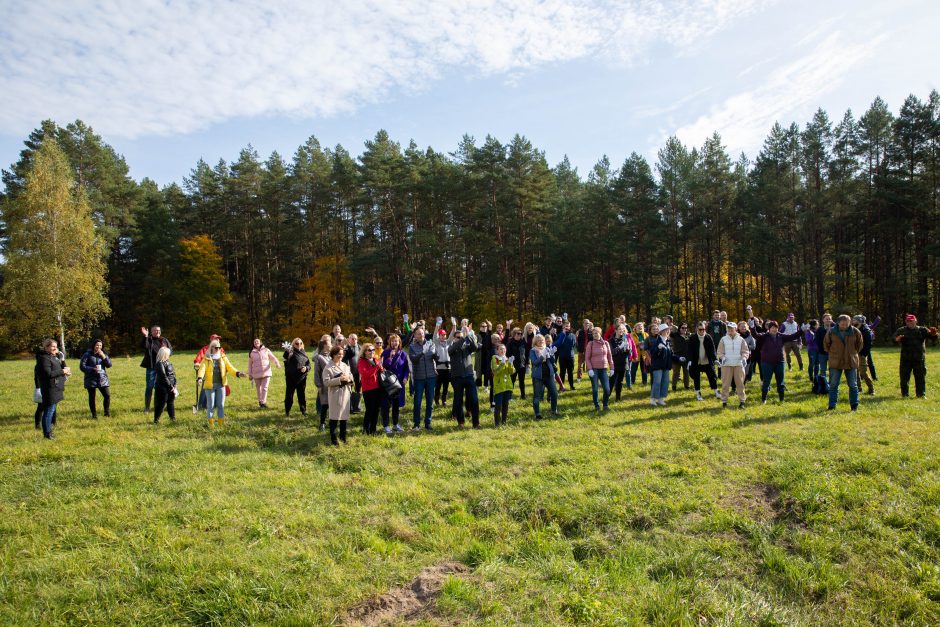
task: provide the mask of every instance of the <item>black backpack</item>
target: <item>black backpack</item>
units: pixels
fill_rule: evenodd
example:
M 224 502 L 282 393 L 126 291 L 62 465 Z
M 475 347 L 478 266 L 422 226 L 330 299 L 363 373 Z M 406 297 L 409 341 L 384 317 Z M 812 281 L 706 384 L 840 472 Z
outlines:
M 813 384 L 812 393 L 817 394 L 823 395 L 829 393 L 829 385 L 828 380 L 821 374 L 816 376 L 815 381 L 814 379 Z

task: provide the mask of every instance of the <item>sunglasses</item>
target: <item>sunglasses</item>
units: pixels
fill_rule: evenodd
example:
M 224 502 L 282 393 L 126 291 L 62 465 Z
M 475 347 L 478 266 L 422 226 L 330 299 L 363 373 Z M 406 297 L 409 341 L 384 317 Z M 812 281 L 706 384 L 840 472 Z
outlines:
M 363 351 L 369 353 L 373 352 L 373 349 L 366 349 Z

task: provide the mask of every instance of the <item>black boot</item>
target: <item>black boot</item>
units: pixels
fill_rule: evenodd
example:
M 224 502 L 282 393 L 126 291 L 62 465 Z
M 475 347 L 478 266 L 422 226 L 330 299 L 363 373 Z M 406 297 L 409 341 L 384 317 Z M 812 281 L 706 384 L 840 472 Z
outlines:
M 784 400 L 784 391 L 778 391 L 779 399 L 782 403 Z
M 339 444 L 337 437 L 338 420 L 329 420 L 329 427 L 331 442 L 334 446 Z

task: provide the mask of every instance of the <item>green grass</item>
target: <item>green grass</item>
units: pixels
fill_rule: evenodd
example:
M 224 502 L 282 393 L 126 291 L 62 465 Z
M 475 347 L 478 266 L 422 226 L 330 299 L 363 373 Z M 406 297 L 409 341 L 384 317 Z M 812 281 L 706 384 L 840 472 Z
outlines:
M 487 413 L 482 431 L 458 431 L 439 409 L 433 435 L 365 438 L 354 418 L 349 445 L 333 449 L 313 421 L 257 409 L 248 380 L 235 381 L 225 427 L 212 431 L 189 411 L 194 388 L 185 354 L 173 358 L 184 378 L 178 422 L 153 425 L 142 412 L 143 374 L 138 358 L 118 358 L 112 372 L 113 418 L 90 420 L 79 376 L 69 382 L 54 442 L 33 429 L 32 361 L 6 361 L 0 368 L 0 623 L 171 624 L 324 624 L 343 621 L 348 608 L 369 597 L 406 584 L 425 566 L 456 559 L 472 568 L 469 576 L 449 578 L 425 622 L 497 624 L 940 624 L 940 354 L 929 355 L 928 400 L 899 398 L 896 351 L 878 351 L 878 395 L 850 414 L 844 397 L 837 412 L 825 413 L 826 399 L 809 395 L 809 381 L 792 379 L 787 403 L 721 411 L 715 398 L 700 403 L 681 389 L 663 410 L 648 407 L 648 388 L 633 392 L 609 414 L 594 414 L 587 380 L 561 398 L 562 419 L 532 422 L 530 406 L 513 400 L 508 428 L 495 430 Z M 283 395 L 283 379 L 277 371 L 270 393 L 275 408 Z M 245 354 L 232 354 L 236 366 L 245 367 Z

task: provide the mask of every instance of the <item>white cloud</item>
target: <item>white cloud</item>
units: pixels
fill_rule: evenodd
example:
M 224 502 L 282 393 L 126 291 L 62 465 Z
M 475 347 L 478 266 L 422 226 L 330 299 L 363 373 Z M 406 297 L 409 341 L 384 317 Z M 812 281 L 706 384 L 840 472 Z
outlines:
M 788 125 L 797 116 L 809 117 L 819 104 L 820 96 L 836 88 L 844 77 L 863 61 L 873 56 L 885 36 L 856 43 L 847 43 L 839 31 L 830 34 L 816 46 L 812 52 L 770 72 L 764 81 L 751 90 L 738 93 L 729 97 L 709 112 L 677 130 L 675 134 L 684 142 L 691 145 L 700 145 L 716 130 L 733 156 L 742 151 L 751 153 L 760 147 L 768 132 L 775 122 Z
M 23 134 L 47 116 L 63 122 L 80 117 L 104 134 L 125 138 L 190 132 L 235 117 L 273 115 L 320 117 L 350 111 L 397 91 L 424 90 L 447 71 L 511 77 L 541 65 L 586 58 L 629 64 L 644 60 L 657 46 L 666 46 L 675 54 L 688 54 L 740 16 L 757 8 L 756 0 L 674 0 L 668 3 L 645 0 L 442 0 L 420 4 L 406 0 L 229 2 L 222 0 L 128 0 L 113 2 L 34 0 L 27 2 L 4 2 L 0 8 L 0 132 Z

